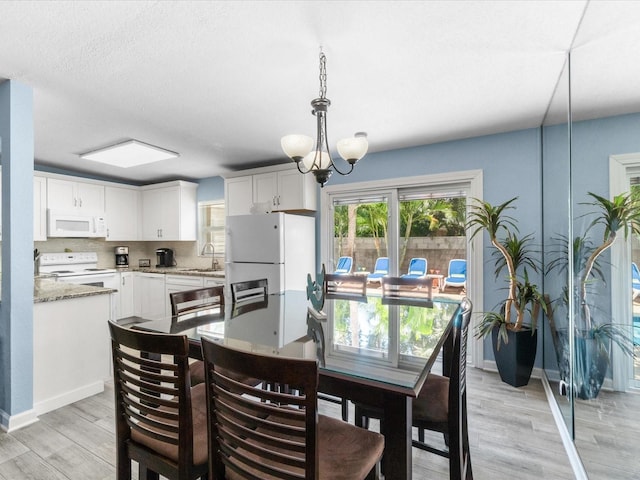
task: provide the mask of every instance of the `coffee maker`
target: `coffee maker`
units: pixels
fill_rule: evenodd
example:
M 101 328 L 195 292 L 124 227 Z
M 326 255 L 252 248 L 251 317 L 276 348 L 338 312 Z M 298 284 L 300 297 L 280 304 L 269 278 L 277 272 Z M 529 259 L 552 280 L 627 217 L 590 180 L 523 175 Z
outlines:
M 116 268 L 129 268 L 129 250 L 127 246 L 119 246 L 115 248 L 115 264 Z
M 156 250 L 157 262 L 156 267 L 170 267 L 174 266 L 174 253 L 172 249 L 166 248 L 161 248 Z

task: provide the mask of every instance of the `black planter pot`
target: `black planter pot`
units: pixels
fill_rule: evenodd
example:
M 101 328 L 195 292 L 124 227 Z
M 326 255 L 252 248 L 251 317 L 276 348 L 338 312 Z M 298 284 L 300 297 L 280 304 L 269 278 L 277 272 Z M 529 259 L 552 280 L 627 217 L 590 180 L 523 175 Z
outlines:
M 508 335 L 508 343 L 501 342 L 498 350 L 498 328 L 494 328 L 492 332 L 493 346 L 494 355 L 499 373 L 502 381 L 516 387 L 524 386 L 528 384 L 536 357 L 537 341 L 537 331 L 523 330 L 517 332 L 507 331 Z

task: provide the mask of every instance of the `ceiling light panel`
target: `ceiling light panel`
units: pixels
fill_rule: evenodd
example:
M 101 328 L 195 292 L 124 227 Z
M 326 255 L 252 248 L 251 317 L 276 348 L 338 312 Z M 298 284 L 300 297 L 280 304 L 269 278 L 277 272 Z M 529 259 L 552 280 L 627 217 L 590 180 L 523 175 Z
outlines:
M 96 150 L 80 155 L 82 159 L 95 161 L 123 168 L 128 168 L 164 160 L 178 157 L 179 154 L 162 148 L 134 140 L 130 140 L 125 142 Z

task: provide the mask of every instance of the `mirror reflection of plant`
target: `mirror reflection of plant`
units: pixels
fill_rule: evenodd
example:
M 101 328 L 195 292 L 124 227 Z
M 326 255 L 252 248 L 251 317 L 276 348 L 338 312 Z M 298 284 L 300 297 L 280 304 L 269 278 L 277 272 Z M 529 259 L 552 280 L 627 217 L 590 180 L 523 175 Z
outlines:
M 608 311 L 605 311 L 593 302 L 589 302 L 589 294 L 595 294 L 595 289 L 600 283 L 606 281 L 603 266 L 610 265 L 601 255 L 610 248 L 621 232 L 625 240 L 629 234 L 640 234 L 640 197 L 633 193 L 622 194 L 614 196 L 613 200 L 588 192 L 593 201 L 581 203 L 594 208 L 582 217 L 595 215 L 581 236 L 576 236 L 571 244 L 573 260 L 573 273 L 577 280 L 575 298 L 578 314 L 576 320 L 575 331 L 578 336 L 598 340 L 603 347 L 610 340 L 617 344 L 625 353 L 633 355 L 633 344 L 626 330 L 626 324 L 617 324 L 613 322 Z M 556 250 L 549 252 L 555 257 L 549 262 L 547 272 L 558 271 L 562 274 L 567 275 L 569 252 L 569 242 L 566 236 L 555 237 L 557 246 Z M 603 227 L 603 235 L 601 243 L 596 244 L 591 240 L 592 229 L 597 226 Z M 569 294 L 566 284 L 561 295 L 556 301 L 568 306 Z M 597 323 L 592 320 L 598 318 Z
M 580 277 L 580 299 L 586 328 L 591 331 L 592 325 L 591 314 L 587 300 L 587 284 L 595 264 L 599 256 L 611 247 L 621 229 L 625 240 L 628 238 L 629 233 L 640 234 L 640 203 L 635 195 L 630 194 L 622 194 L 614 196 L 613 201 L 588 191 L 588 193 L 595 201 L 584 204 L 596 207 L 599 213 L 589 226 L 587 230 L 597 225 L 604 227 L 602 243 L 592 251 L 586 261 Z

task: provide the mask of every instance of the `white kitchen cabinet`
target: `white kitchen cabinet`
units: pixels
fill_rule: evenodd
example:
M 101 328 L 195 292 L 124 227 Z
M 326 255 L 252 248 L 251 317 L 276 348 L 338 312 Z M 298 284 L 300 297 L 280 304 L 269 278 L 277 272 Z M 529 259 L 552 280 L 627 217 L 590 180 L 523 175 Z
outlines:
M 203 277 L 203 287 L 207 287 L 224 285 L 225 283 L 225 279 L 220 277 L 205 277 L 207 276 Z
M 273 210 L 283 211 L 306 210 L 315 211 L 317 207 L 317 183 L 313 174 L 302 174 L 296 170 L 277 171 L 277 207 Z
M 304 175 L 296 170 L 286 170 L 255 175 L 253 175 L 253 201 L 256 203 L 270 202 L 272 211 L 316 210 L 316 183 L 313 175 Z
M 34 241 L 46 241 L 47 239 L 46 223 L 47 219 L 46 214 L 46 178 L 37 176 L 33 176 L 33 194 L 34 202 L 33 206 L 34 210 L 33 223 L 34 229 L 33 233 Z M 1 170 L 0 173 L 0 209 L 1 211 L 2 199 Z M 0 217 L 0 240 L 2 240 L 2 231 L 1 214 Z
M 139 201 L 140 193 L 137 187 L 125 187 L 105 186 L 105 213 L 107 224 L 107 232 L 106 241 L 133 241 L 138 240 L 139 236 L 138 230 L 139 222 Z
M 240 177 L 230 178 L 225 180 L 225 203 L 227 211 L 227 216 L 250 214 L 253 201 L 253 177 L 250 175 Z
M 46 201 L 47 184 L 46 177 L 34 176 L 33 180 L 34 210 L 34 214 L 33 218 L 34 224 L 34 241 L 47 241 L 47 221 L 46 210 L 47 206 Z
M 135 305 L 134 301 L 135 297 L 134 282 L 134 272 L 120 272 L 119 287 L 118 286 L 119 297 L 117 306 L 118 310 L 116 318 L 119 319 L 135 316 Z
M 164 318 L 165 314 L 165 274 L 144 273 L 138 272 L 135 276 L 134 291 L 136 302 L 136 316 L 149 320 L 155 320 Z
M 303 175 L 298 170 L 286 169 L 253 174 L 245 176 L 230 178 L 225 180 L 225 195 L 227 215 L 241 215 L 251 213 L 251 208 L 253 204 L 269 205 L 270 211 L 315 211 L 317 207 L 317 184 L 313 175 Z
M 196 232 L 197 228 L 196 219 L 197 212 L 196 195 L 197 184 L 183 181 L 176 181 L 142 187 L 142 240 L 192 241 L 196 241 Z
M 203 287 L 203 278 L 199 276 L 175 275 L 166 275 L 165 280 L 165 314 L 170 317 L 172 314 L 170 299 L 170 294 L 176 292 L 191 290 Z
M 47 178 L 47 207 L 52 210 L 73 211 L 81 211 L 102 214 L 105 209 L 105 185 L 55 178 Z

